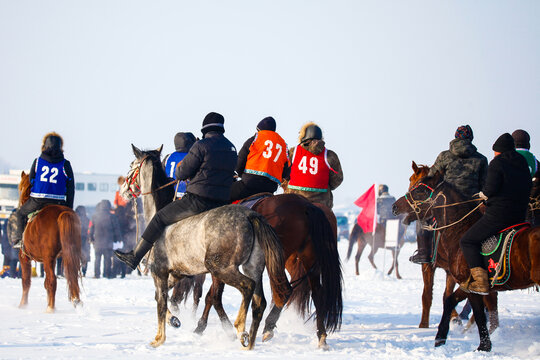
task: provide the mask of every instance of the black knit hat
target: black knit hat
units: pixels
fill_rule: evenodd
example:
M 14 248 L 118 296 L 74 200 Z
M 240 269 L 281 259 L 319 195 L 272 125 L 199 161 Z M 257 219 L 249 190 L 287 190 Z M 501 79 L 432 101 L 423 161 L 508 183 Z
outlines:
M 274 118 L 269 116 L 260 121 L 257 126 L 257 131 L 266 130 L 275 131 L 276 129 L 276 122 Z
M 203 120 L 201 132 L 202 132 L 204 136 L 206 133 L 211 131 L 215 131 L 223 133 L 225 132 L 224 125 L 224 118 L 221 114 L 213 112 L 208 113 Z
M 196 137 L 190 132 L 180 132 L 175 135 L 174 140 L 175 150 L 177 151 L 188 152 L 191 147 L 196 141 Z
M 512 133 L 512 137 L 513 137 L 515 143 L 515 147 L 518 148 L 530 149 L 530 136 L 525 130 L 519 129 Z
M 512 136 L 508 133 L 504 133 L 496 140 L 492 147 L 493 150 L 497 152 L 501 153 L 513 150 L 515 150 L 514 140 Z
M 464 125 L 459 127 L 458 127 L 455 133 L 455 138 L 466 139 L 473 140 L 473 132 L 470 126 L 468 125 Z

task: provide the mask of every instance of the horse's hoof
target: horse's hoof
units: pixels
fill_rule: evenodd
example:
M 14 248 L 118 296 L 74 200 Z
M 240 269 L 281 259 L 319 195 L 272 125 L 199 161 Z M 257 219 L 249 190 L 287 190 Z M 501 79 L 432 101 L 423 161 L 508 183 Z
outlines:
M 264 332 L 262 340 L 264 342 L 268 341 L 273 338 L 274 334 L 273 330 L 269 330 L 269 331 Z
M 419 326 L 419 328 L 429 328 L 429 324 L 427 323 L 420 323 Z
M 478 351 L 490 352 L 492 348 L 492 345 L 490 340 L 483 340 L 485 341 L 481 341 L 479 347 L 477 348 L 477 352 Z
M 46 312 L 47 313 L 51 314 L 55 312 L 54 308 L 51 307 L 47 307 Z
M 239 335 L 239 339 L 243 347 L 247 348 L 249 344 L 249 335 L 248 333 L 244 331 L 243 333 Z
M 330 346 L 325 342 L 323 344 L 319 343 L 318 348 L 324 351 L 326 351 L 330 350 Z
M 445 345 L 446 341 L 446 339 L 436 339 L 435 342 L 435 347 L 439 347 L 443 345 Z
M 154 348 L 156 348 L 160 346 L 164 343 L 165 340 L 164 339 L 162 340 L 155 340 L 150 343 L 150 347 L 151 346 Z
M 175 316 L 171 316 L 169 320 L 169 323 L 172 327 L 176 328 L 180 328 L 181 324 L 180 320 Z
M 74 308 L 78 308 L 76 307 L 81 306 L 83 305 L 83 303 L 80 299 L 76 299 L 72 301 Z

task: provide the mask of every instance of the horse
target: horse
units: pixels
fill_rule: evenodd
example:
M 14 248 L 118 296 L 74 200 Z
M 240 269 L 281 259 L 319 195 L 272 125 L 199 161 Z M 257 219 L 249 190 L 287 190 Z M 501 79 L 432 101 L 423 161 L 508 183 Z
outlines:
M 446 271 L 446 283 L 445 290 L 443 294 L 443 301 L 453 293 L 456 283 L 449 270 L 449 263 L 444 253 L 438 252 L 438 247 L 439 243 L 436 238 L 442 235 L 436 232 L 423 229 L 421 224 L 417 224 L 417 237 L 419 242 L 435 241 L 433 251 L 435 255 L 433 263 L 422 264 L 422 273 L 424 285 L 422 296 L 422 314 L 419 328 L 429 328 L 429 315 L 433 297 L 433 289 L 435 269 L 440 268 Z M 492 333 L 499 325 L 497 300 L 497 293 L 495 292 L 485 297 L 484 301 L 489 314 L 490 325 L 489 332 Z M 413 173 L 409 179 L 409 190 L 419 183 L 421 179 L 427 176 L 429 172 L 429 166 L 423 165 L 417 165 L 413 160 L 412 165 Z M 452 312 L 451 318 L 456 322 L 461 323 L 455 308 Z M 474 314 L 466 326 L 465 330 L 469 328 L 474 321 Z M 426 240 L 419 240 L 423 238 Z
M 28 296 L 31 283 L 32 269 L 32 260 L 43 263 L 45 274 L 45 286 L 47 293 L 47 314 L 55 311 L 55 299 L 57 280 L 54 270 L 57 257 L 62 255 L 63 261 L 63 274 L 66 279 L 68 287 L 68 298 L 76 308 L 81 303 L 79 281 L 81 277 L 81 227 L 79 217 L 71 208 L 65 206 L 52 204 L 46 206 L 41 210 L 29 221 L 23 235 L 23 246 L 19 251 L 19 259 L 21 266 L 21 274 L 23 290 L 19 308 L 25 307 L 28 303 Z M 20 196 L 19 200 L 20 206 L 29 199 L 31 190 L 30 177 L 22 171 L 19 187 Z M 10 221 L 11 233 L 15 225 L 13 221 Z
M 532 225 L 540 225 L 540 178 L 536 176 L 532 180 L 532 186 L 529 205 L 527 216 L 528 221 L 530 221 Z
M 283 194 L 265 198 L 255 203 L 252 209 L 263 216 L 275 230 L 283 247 L 285 266 L 291 277 L 293 291 L 287 304 L 294 304 L 303 317 L 309 312 L 310 296 L 313 301 L 317 325 L 318 347 L 322 349 L 329 349 L 326 342 L 327 331 L 332 332 L 340 328 L 343 307 L 342 296 L 342 274 L 337 245 L 337 226 L 336 219 L 331 209 L 321 204 L 313 204 L 302 196 L 295 194 Z M 215 278 L 206 297 L 204 310 L 195 332 L 201 334 L 206 327 L 210 309 L 212 304 L 216 310 L 224 328 L 228 328 L 230 323 L 222 305 L 223 284 Z M 266 319 L 263 334 L 263 341 L 269 341 L 273 336 L 275 327 L 284 306 L 274 303 L 270 312 Z
M 282 306 L 292 290 L 284 271 L 284 261 L 280 244 L 275 232 L 262 216 L 251 210 L 239 205 L 226 205 L 192 216 L 167 227 L 161 238 L 156 241 L 149 255 L 148 260 L 155 286 L 155 297 L 157 305 L 158 331 L 150 345 L 157 348 L 166 341 L 165 325 L 167 313 L 168 290 L 182 277 L 210 273 L 219 280 L 238 289 L 242 296 L 242 302 L 235 323 L 237 334 L 243 346 L 251 350 L 254 346 L 257 332 L 266 304 L 262 286 L 262 274 L 266 265 L 275 302 Z M 160 161 L 162 146 L 155 150 L 143 151 L 132 145 L 132 149 L 135 157 L 120 191 L 122 196 L 127 199 L 144 195 L 143 204 L 145 218 L 148 223 L 157 210 L 171 201 L 174 191 Z M 245 330 L 247 313 L 250 303 L 252 308 L 252 322 L 249 334 Z M 241 265 L 243 273 L 238 269 Z
M 438 173 L 433 176 L 424 178 L 404 196 L 397 200 L 393 207 L 394 214 L 406 214 L 406 222 L 417 220 L 421 221 L 434 217 L 437 223 L 437 229 L 441 234 L 438 253 L 448 259 L 448 269 L 458 283 L 464 283 L 469 277 L 470 271 L 459 245 L 459 240 L 462 236 L 482 215 L 478 208 L 477 201 L 466 199 L 450 185 L 443 181 L 442 175 Z M 509 259 L 513 269 L 508 280 L 504 285 L 494 285 L 491 291 L 504 291 L 512 289 L 523 289 L 540 284 L 540 227 L 533 227 L 518 232 L 515 236 L 512 245 Z M 483 296 L 465 292 L 460 287 L 445 299 L 443 313 L 435 340 L 435 347 L 446 344 L 452 311 L 458 303 L 467 297 L 472 307 L 480 338 L 479 351 L 490 351 L 492 346 L 489 332 L 486 325 Z
M 354 244 L 358 246 L 355 258 L 355 265 L 356 275 L 359 275 L 359 261 L 366 245 L 370 245 L 371 249 L 368 258 L 373 268 L 378 269 L 374 262 L 374 256 L 380 248 L 386 249 L 392 251 L 392 264 L 387 274 L 390 275 L 395 267 L 397 279 L 403 279 L 399 273 L 398 257 L 400 250 L 404 243 L 405 227 L 400 223 L 399 230 L 398 241 L 397 246 L 385 246 L 386 240 L 386 230 L 384 224 L 378 223 L 375 228 L 375 233 L 365 233 L 358 223 L 355 223 L 349 237 L 349 243 L 346 260 L 350 258 Z

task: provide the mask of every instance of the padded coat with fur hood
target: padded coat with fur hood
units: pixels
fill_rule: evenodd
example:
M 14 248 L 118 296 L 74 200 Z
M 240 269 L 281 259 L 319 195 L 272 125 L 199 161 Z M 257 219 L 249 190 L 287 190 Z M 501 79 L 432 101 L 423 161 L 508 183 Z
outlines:
M 288 181 L 290 177 L 287 178 L 281 186 L 285 189 L 285 193 L 294 193 L 302 195 L 309 199 L 312 202 L 322 203 L 330 208 L 333 208 L 333 196 L 332 191 L 336 189 L 343 181 L 343 171 L 337 154 L 331 150 L 327 149 L 327 158 L 329 165 L 337 172 L 330 171 L 329 178 L 328 191 L 323 193 L 297 190 L 287 188 Z M 316 155 L 322 152 L 325 148 L 325 144 L 324 140 L 320 140 L 312 139 L 300 145 L 306 150 Z M 311 125 L 316 125 L 315 123 L 311 122 L 303 125 L 299 133 L 299 143 L 305 134 L 306 128 Z M 289 149 L 289 157 L 291 160 L 296 146 Z

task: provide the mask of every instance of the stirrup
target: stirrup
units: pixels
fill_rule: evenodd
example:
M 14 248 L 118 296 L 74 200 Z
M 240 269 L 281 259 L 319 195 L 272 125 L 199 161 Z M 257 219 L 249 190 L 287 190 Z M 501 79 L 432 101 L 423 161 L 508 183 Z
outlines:
M 418 250 L 415 251 L 415 252 L 409 259 L 410 262 L 418 264 L 431 263 L 431 259 L 429 256 L 425 257 L 421 257 L 419 254 Z

